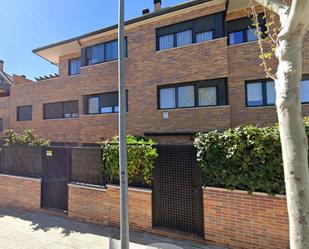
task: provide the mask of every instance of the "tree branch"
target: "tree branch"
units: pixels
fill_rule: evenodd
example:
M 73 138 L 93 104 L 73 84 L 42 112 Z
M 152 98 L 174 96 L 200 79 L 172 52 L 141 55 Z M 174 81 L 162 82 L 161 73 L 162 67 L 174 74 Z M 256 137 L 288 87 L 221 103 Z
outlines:
M 254 1 L 268 9 L 271 10 L 280 16 L 284 15 L 288 15 L 290 10 L 290 6 L 288 5 L 287 5 L 280 0 L 254 0 Z

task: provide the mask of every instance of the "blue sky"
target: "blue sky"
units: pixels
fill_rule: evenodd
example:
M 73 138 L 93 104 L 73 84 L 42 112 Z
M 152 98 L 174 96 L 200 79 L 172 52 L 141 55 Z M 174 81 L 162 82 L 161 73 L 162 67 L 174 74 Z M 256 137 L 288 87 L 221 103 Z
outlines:
M 61 41 L 70 38 L 117 23 L 117 0 L 19 0 L 1 0 L 0 17 L 0 59 L 5 60 L 5 71 L 11 74 L 25 75 L 32 79 L 38 76 L 46 75 L 57 72 L 57 68 L 53 65 L 32 53 L 32 49 L 55 42 Z M 126 20 L 142 15 L 141 14 L 142 9 L 149 8 L 152 12 L 153 8 L 153 0 L 126 0 Z M 163 7 L 179 4 L 187 0 L 162 0 Z

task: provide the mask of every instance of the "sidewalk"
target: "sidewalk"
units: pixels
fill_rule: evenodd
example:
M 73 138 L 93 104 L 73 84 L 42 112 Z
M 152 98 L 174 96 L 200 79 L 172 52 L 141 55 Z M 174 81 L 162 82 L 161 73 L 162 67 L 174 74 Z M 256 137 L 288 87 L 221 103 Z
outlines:
M 119 240 L 119 229 L 106 227 L 74 221 L 67 218 L 55 216 L 39 212 L 37 213 L 32 213 L 14 209 L 0 209 L 0 248 L 3 249 L 108 249 L 111 242 L 112 248 L 118 248 Z M 162 248 L 177 249 L 181 248 L 190 249 L 221 249 L 218 247 L 208 246 L 205 244 L 199 244 L 188 241 L 184 241 L 174 240 L 152 234 L 140 232 L 130 232 L 130 240 L 131 238 L 130 248 L 137 249 L 149 248 L 149 244 L 160 243 L 171 244 L 171 247 L 159 247 Z M 157 248 L 156 244 L 153 248 Z

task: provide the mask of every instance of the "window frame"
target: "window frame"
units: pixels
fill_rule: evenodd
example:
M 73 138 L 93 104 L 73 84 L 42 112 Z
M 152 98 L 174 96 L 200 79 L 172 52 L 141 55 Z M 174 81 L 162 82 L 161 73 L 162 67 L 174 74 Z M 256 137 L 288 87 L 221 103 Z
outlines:
M 301 81 L 302 84 L 302 81 L 309 81 L 309 74 L 305 74 L 307 75 L 303 75 Z M 301 102 L 301 104 L 309 104 L 309 100 L 305 102 Z M 301 96 L 300 94 L 300 98 L 301 100 Z
M 232 31 L 228 31 L 228 28 L 226 28 L 226 35 L 228 39 L 228 46 L 238 45 L 250 42 L 254 42 L 258 40 L 248 40 L 248 34 L 249 30 L 251 33 L 251 29 L 255 29 L 258 27 L 255 27 L 252 23 L 252 21 L 249 21 L 250 24 L 245 28 L 243 28 L 239 27 L 239 28 Z M 231 44 L 230 41 L 230 35 L 231 33 L 235 33 L 237 32 L 242 32 L 243 38 L 243 42 L 239 43 Z M 263 34 L 262 33 L 262 38 L 266 36 L 267 27 L 263 18 L 264 13 L 258 15 L 259 25 L 260 30 Z M 228 23 L 232 23 L 235 22 L 235 23 L 243 21 L 250 20 L 250 17 L 241 17 L 243 18 L 233 19 L 235 20 L 226 21 L 226 25 L 227 27 Z M 242 26 L 240 23 L 239 26 Z
M 271 106 L 275 106 L 275 102 L 274 104 L 267 104 L 267 82 L 270 82 L 274 80 L 266 79 L 262 79 L 264 80 L 254 80 L 246 81 L 245 84 L 245 101 L 246 107 L 251 108 L 257 107 L 261 107 L 266 106 L 264 107 Z M 263 104 L 261 105 L 256 105 L 250 106 L 248 103 L 248 86 L 249 84 L 253 84 L 255 83 L 261 83 L 262 87 L 262 100 Z
M 203 31 L 195 32 L 195 43 L 199 44 L 200 43 L 211 41 L 215 39 L 215 35 L 213 34 L 215 34 L 215 30 L 213 29 L 208 29 L 210 30 Z M 208 40 L 204 40 L 204 41 L 197 42 L 197 35 L 203 33 L 207 33 L 210 32 L 212 33 L 212 39 Z
M 119 56 L 118 54 L 116 59 L 108 59 L 107 61 L 106 50 L 106 44 L 112 43 L 114 42 L 118 42 L 118 39 L 114 39 L 109 41 L 98 43 L 81 49 L 85 49 L 85 51 L 86 52 L 82 53 L 85 58 L 83 60 L 81 57 L 81 67 L 90 66 L 113 61 L 117 61 Z M 94 63 L 89 63 L 89 60 L 93 60 L 93 58 L 88 56 L 90 53 L 92 57 L 92 48 L 98 46 L 103 46 L 104 56 L 103 61 L 101 61 Z M 125 38 L 125 58 L 129 57 L 128 56 L 128 40 L 126 36 Z M 84 61 L 85 65 L 82 64 L 82 61 Z M 118 50 L 117 51 L 118 53 Z
M 76 58 L 72 58 L 68 60 L 68 76 L 73 76 L 80 75 L 81 61 L 81 57 L 74 57 Z M 72 75 L 71 68 L 71 64 L 69 64 L 73 61 L 75 61 L 78 60 L 80 61 L 80 66 L 78 72 L 79 73 L 73 74 Z
M 67 119 L 75 119 L 79 118 L 79 101 L 77 100 L 71 100 L 67 101 L 62 101 L 50 103 L 44 103 L 43 106 L 43 120 L 50 120 Z M 46 116 L 45 107 L 46 105 L 50 105 L 51 104 L 60 104 L 62 105 L 61 109 L 62 107 L 62 117 L 52 118 L 47 118 Z M 70 102 L 77 102 L 77 117 L 65 117 L 65 113 L 64 109 L 65 109 L 64 107 L 65 103 L 69 103 Z
M 201 42 L 196 42 L 196 34 L 206 32 L 212 31 L 212 41 L 213 40 L 225 37 L 225 29 L 224 12 L 216 12 L 218 13 L 211 14 L 177 23 L 169 25 L 156 28 L 156 44 L 155 51 L 163 51 L 179 47 L 190 46 L 188 45 L 203 43 Z M 177 46 L 177 33 L 182 32 L 188 30 L 192 30 L 192 43 L 182 46 Z M 167 35 L 173 35 L 174 42 L 174 46 L 171 48 L 160 50 L 160 37 Z M 211 41 L 211 40 L 207 40 L 207 41 Z
M 101 108 L 105 106 L 102 105 L 102 99 L 104 95 L 111 94 L 116 94 L 119 92 L 117 91 L 113 91 L 111 92 L 106 92 L 94 94 L 86 95 L 83 96 L 84 102 L 84 115 L 90 116 L 93 115 L 102 115 L 115 114 L 120 113 L 115 111 L 116 107 L 117 106 L 111 106 L 112 108 L 112 112 L 109 112 L 101 113 Z M 89 98 L 95 98 L 93 97 L 97 97 L 99 106 L 98 107 L 98 112 L 96 113 L 89 113 Z M 126 112 L 128 112 L 128 90 L 126 90 Z M 119 107 L 119 94 L 117 99 L 118 103 L 118 109 Z
M 228 88 L 227 84 L 227 78 L 218 78 L 220 79 L 216 79 L 199 81 L 184 83 L 173 84 L 160 86 L 157 87 L 157 110 L 166 110 L 183 109 L 212 107 L 228 105 L 228 97 L 227 92 Z M 183 87 L 186 86 L 194 86 L 194 106 L 186 107 L 179 107 L 179 96 L 178 89 L 179 87 Z M 199 105 L 199 98 L 198 89 L 201 88 L 208 88 L 206 87 L 212 88 L 210 87 L 215 87 L 216 89 L 216 104 L 214 105 Z M 165 89 L 168 88 L 175 88 L 175 107 L 169 108 L 161 108 L 161 102 L 160 91 L 161 89 Z M 220 97 L 220 91 L 219 84 L 223 84 L 224 86 L 224 104 L 220 103 L 223 98 Z
M 33 109 L 32 105 L 25 105 L 23 106 L 17 106 L 16 109 L 16 120 L 19 121 L 32 121 L 33 115 Z M 29 107 L 31 108 L 31 117 L 28 119 L 20 119 L 19 109 L 20 110 L 22 108 L 26 108 Z

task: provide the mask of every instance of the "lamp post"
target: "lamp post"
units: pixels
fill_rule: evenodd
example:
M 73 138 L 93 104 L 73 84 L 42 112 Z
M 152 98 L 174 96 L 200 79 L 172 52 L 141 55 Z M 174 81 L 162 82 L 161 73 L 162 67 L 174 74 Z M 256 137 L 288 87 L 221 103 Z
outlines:
M 120 186 L 120 231 L 121 249 L 129 249 L 129 236 L 128 213 L 128 184 L 127 161 L 127 155 L 126 122 L 126 97 L 125 74 L 125 49 L 124 26 L 124 0 L 119 0 L 118 5 L 119 16 L 118 25 L 118 77 L 119 99 L 119 160 L 120 168 L 119 166 Z

